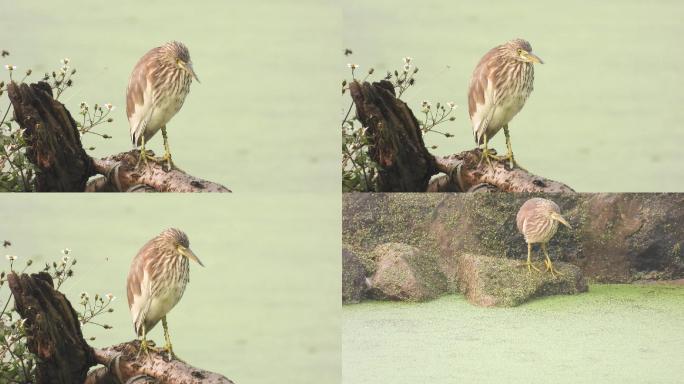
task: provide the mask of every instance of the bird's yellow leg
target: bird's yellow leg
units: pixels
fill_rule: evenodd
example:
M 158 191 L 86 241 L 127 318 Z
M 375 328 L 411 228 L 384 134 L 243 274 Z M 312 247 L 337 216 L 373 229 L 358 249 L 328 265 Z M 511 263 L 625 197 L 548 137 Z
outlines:
M 169 172 L 173 168 L 173 164 L 170 151 L 166 129 L 166 126 L 163 126 L 161 129 L 164 144 L 164 148 L 165 152 L 163 158 L 162 156 L 162 161 L 166 161 L 167 163 L 168 168 Z
M 162 324 L 166 343 L 165 348 L 168 353 L 170 358 L 172 359 L 176 357 L 173 351 L 168 331 L 168 327 L 165 315 L 163 318 L 162 316 Z
M 531 272 L 532 269 L 536 270 L 537 272 L 541 272 L 540 271 L 537 267 L 533 265 L 531 261 L 532 245 L 531 243 L 528 243 L 528 253 L 527 260 L 526 264 L 529 272 Z
M 145 147 L 145 138 L 143 134 L 141 144 L 140 153 L 138 161 L 135 168 L 139 168 L 141 163 L 144 163 L 146 167 L 148 164 L 148 159 L 150 159 L 154 160 L 154 158 L 150 156 L 148 156 Z
M 507 151 L 507 155 L 503 156 L 497 156 L 496 159 L 503 161 L 509 161 L 511 169 L 517 167 L 523 169 L 519 164 L 515 161 L 512 149 L 509 131 L 508 129 L 508 125 L 505 125 L 503 128 L 506 141 Z
M 148 358 L 149 356 L 149 352 L 150 346 L 147 341 L 146 338 L 146 330 L 144 324 L 142 327 L 142 335 L 140 344 L 140 348 L 136 356 L 136 359 L 141 355 L 139 354 L 144 353 Z
M 558 271 L 554 268 L 546 247 L 546 243 L 542 243 L 541 246 L 543 251 L 545 255 L 545 260 L 546 270 L 550 272 L 554 277 L 557 275 L 564 275 Z
M 478 168 L 484 159 L 487 163 L 491 168 L 493 168 L 493 166 L 491 162 L 491 159 L 498 160 L 498 157 L 491 152 L 488 148 L 488 138 L 486 132 L 483 137 L 484 138 L 483 142 L 483 146 L 482 153 L 480 160 L 478 163 Z

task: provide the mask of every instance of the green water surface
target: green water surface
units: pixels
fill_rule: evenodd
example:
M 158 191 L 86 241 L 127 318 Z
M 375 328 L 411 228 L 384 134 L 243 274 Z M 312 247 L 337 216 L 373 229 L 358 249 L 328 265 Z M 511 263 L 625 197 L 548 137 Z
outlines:
M 666 286 L 591 285 L 589 293 L 540 299 L 515 308 L 484 308 L 471 305 L 461 296 L 450 295 L 427 303 L 368 302 L 343 307 L 343 332 L 342 341 L 343 383 L 348 384 L 373 383 L 573 383 L 682 383 L 684 361 L 684 287 Z
M 523 110 L 510 124 L 513 149 L 519 162 L 532 172 L 564 182 L 580 192 L 684 191 L 684 168 L 681 164 L 681 144 L 684 140 L 684 95 L 681 91 L 684 75 L 681 69 L 684 51 L 680 38 L 684 32 L 684 2 L 663 0 L 655 1 L 540 1 L 454 1 L 430 0 L 418 2 L 403 0 L 368 1 L 349 0 L 343 2 L 343 47 L 353 49 L 354 55 L 338 60 L 339 78 L 351 78 L 347 63 L 359 63 L 358 73 L 363 74 L 372 66 L 376 71 L 375 79 L 380 79 L 386 71 L 401 68 L 404 56 L 410 56 L 419 68 L 416 86 L 407 91 L 404 98 L 416 113 L 422 100 L 452 102 L 459 104 L 455 121 L 442 125 L 441 129 L 456 135 L 449 139 L 432 134 L 427 137 L 427 145 L 439 145 L 436 154 L 449 154 L 473 148 L 475 144 L 468 115 L 467 92 L 472 71 L 479 60 L 490 48 L 516 37 L 526 38 L 546 64 L 536 66 L 534 91 Z M 493 139 L 494 147 L 501 152 L 505 150 L 503 133 Z M 345 113 L 350 99 L 346 94 L 340 110 Z
M 85 146 L 95 146 L 92 156 L 104 156 L 131 149 L 125 102 L 128 77 L 139 58 L 150 49 L 171 40 L 180 40 L 188 46 L 200 84 L 194 82 L 182 110 L 167 124 L 171 151 L 178 166 L 189 173 L 224 184 L 236 192 L 255 192 L 269 190 L 284 192 L 318 191 L 339 192 L 339 142 L 335 65 L 340 49 L 340 8 L 327 0 L 279 1 L 223 1 L 219 0 L 187 1 L 89 1 L 0 0 L 0 48 L 12 54 L 0 60 L 0 80 L 8 80 L 4 64 L 15 64 L 20 76 L 30 67 L 35 73 L 31 79 L 38 80 L 44 72 L 59 68 L 61 59 L 68 57 L 77 71 L 74 87 L 61 98 L 74 115 L 78 114 L 80 102 L 114 104 L 114 123 L 100 131 L 114 137 L 106 141 L 94 135 L 84 136 Z M 161 134 L 151 138 L 148 148 L 159 154 L 163 151 Z M 7 100 L 4 95 L 0 100 L 0 111 L 4 112 Z
M 83 330 L 86 337 L 95 336 L 94 346 L 105 346 L 134 339 L 135 335 L 127 304 L 125 285 L 130 262 L 145 242 L 169 226 L 176 226 L 188 233 L 191 247 L 204 264 L 204 268 L 194 263 L 190 264 L 190 280 L 182 300 L 167 316 L 175 352 L 192 365 L 222 373 L 238 383 L 311 383 L 338 382 L 340 369 L 340 331 L 339 280 L 330 277 L 340 275 L 339 254 L 331 244 L 339 244 L 339 219 L 327 212 L 338 207 L 327 199 L 310 194 L 286 195 L 275 201 L 268 195 L 253 194 L 236 199 L 231 196 L 177 195 L 155 195 L 131 197 L 111 194 L 108 199 L 76 199 L 74 195 L 53 195 L 49 199 L 34 195 L 0 196 L 0 239 L 14 243 L 0 255 L 0 270 L 8 271 L 9 263 L 4 254 L 18 255 L 17 266 L 23 266 L 29 257 L 37 270 L 47 262 L 60 261 L 62 248 L 71 248 L 71 256 L 77 257 L 76 273 L 61 289 L 74 304 L 83 290 L 91 295 L 113 293 L 115 311 L 96 320 L 114 326 L 109 331 L 87 324 Z M 148 335 L 159 345 L 163 343 L 162 329 L 160 324 Z M 3 304 L 8 291 L 6 285 L 0 289 Z M 316 227 L 315 234 L 307 229 Z

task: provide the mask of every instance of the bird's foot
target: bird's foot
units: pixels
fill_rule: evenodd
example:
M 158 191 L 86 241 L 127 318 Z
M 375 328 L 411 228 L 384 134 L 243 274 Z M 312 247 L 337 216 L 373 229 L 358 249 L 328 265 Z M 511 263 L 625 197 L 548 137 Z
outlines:
M 176 168 L 172 160 L 171 154 L 167 152 L 163 156 L 158 158 L 154 158 L 155 162 L 162 165 L 162 169 L 167 172 L 171 171 L 171 170 Z
M 148 153 L 146 150 L 142 149 L 141 148 L 140 152 L 137 164 L 136 163 L 135 169 L 139 169 L 142 163 L 146 168 L 148 165 L 148 160 L 155 161 L 156 161 L 156 158 Z
M 515 159 L 512 154 L 508 154 L 508 155 L 497 156 L 493 157 L 497 160 L 506 163 L 507 161 L 510 168 L 510 169 L 519 168 L 517 169 L 525 170 Z
M 482 153 L 479 161 L 477 166 L 479 167 L 482 163 L 483 161 L 487 163 L 488 167 L 489 166 L 492 170 L 493 168 L 492 160 L 496 161 L 500 160 L 498 155 L 497 157 L 496 152 L 496 151 L 492 149 L 488 149 L 486 147 L 482 149 Z
M 531 274 L 532 270 L 538 271 L 536 272 L 541 272 L 541 270 L 535 266 L 535 265 L 530 262 L 525 262 L 521 264 L 518 266 L 523 267 L 527 267 L 529 273 L 530 272 Z
M 563 276 L 563 273 L 560 272 L 554 268 L 552 262 L 549 260 L 545 260 L 544 262 L 546 267 L 546 271 L 551 273 L 553 277 L 562 276 Z
M 154 350 L 155 346 L 153 341 L 149 341 L 143 338 L 140 342 L 140 347 L 137 354 L 136 355 L 136 360 L 142 355 L 143 355 L 147 358 L 151 357 L 150 356 L 150 350 Z
M 167 354 L 170 361 L 171 360 L 178 359 L 176 355 L 173 351 L 172 344 L 169 342 L 168 342 L 163 349 Z

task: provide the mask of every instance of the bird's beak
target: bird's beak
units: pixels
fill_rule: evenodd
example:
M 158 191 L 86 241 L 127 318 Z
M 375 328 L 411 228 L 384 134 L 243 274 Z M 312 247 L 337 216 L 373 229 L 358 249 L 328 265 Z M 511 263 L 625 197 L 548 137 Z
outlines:
M 523 55 L 527 58 L 527 60 L 533 63 L 544 64 L 543 60 L 534 54 L 530 52 Z
M 187 248 L 181 245 L 178 246 L 178 251 L 185 257 L 198 263 L 199 265 L 204 266 L 203 264 L 190 248 Z
M 553 214 L 552 212 L 551 218 L 561 223 L 567 227 L 571 229 L 573 229 L 572 228 L 568 222 L 559 214 L 554 212 Z
M 190 62 L 185 65 L 185 69 L 191 74 L 198 83 L 201 83 L 196 74 L 193 67 L 193 64 Z

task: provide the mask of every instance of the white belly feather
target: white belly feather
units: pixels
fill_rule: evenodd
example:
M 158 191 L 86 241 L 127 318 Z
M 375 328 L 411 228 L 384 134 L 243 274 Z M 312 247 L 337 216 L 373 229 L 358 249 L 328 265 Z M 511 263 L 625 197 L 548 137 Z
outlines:
M 156 296 L 152 297 L 152 283 L 147 272 L 145 272 L 141 284 L 141 291 L 140 295 L 135 295 L 133 305 L 131 311 L 136 330 L 140 335 L 142 324 L 146 327 L 146 332 L 148 332 L 176 305 L 183 295 L 186 284 L 185 282 L 176 280 L 170 285 L 165 285 L 165 289 L 160 290 Z
M 144 134 L 146 142 L 152 137 L 163 127 L 168 123 L 175 114 L 179 111 L 183 104 L 184 100 L 184 96 L 176 95 L 171 97 L 161 98 L 156 105 L 153 110 L 149 121 L 146 126 Z

